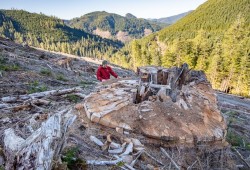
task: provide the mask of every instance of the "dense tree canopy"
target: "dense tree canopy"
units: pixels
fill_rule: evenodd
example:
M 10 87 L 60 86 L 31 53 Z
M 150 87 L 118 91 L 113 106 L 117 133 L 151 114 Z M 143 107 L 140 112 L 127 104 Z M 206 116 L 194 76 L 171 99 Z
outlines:
M 133 41 L 132 43 L 128 44 L 115 55 L 112 57 L 112 61 L 125 67 L 134 69 L 138 66 L 147 65 L 159 65 L 167 67 L 174 66 L 179 66 L 184 62 L 188 63 L 191 68 L 204 71 L 215 89 L 218 89 L 223 91 L 246 96 L 250 96 L 250 17 L 249 13 L 250 5 L 250 0 L 242 0 L 238 1 L 232 0 L 209 0 L 196 10 L 173 25 L 166 28 L 156 33 L 142 39 Z
M 103 57 L 104 53 L 108 56 L 118 49 L 124 45 L 120 42 L 102 38 L 85 32 L 82 30 L 69 27 L 64 24 L 62 20 L 55 17 L 49 17 L 43 14 L 30 13 L 22 10 L 0 10 L 0 36 L 10 38 L 21 43 L 26 43 L 29 45 L 49 50 L 63 52 L 82 56 L 97 57 Z
M 68 24 L 73 27 L 79 28 L 84 30 L 87 32 L 91 33 L 98 28 L 104 31 L 108 31 L 113 35 L 117 34 L 120 31 L 128 32 L 128 34 L 132 37 L 136 38 L 140 38 L 144 36 L 144 33 L 145 29 L 149 29 L 153 32 L 158 31 L 163 28 L 167 26 L 167 24 L 160 23 L 139 18 L 137 18 L 131 14 L 127 14 L 126 17 L 121 16 L 116 14 L 110 13 L 103 11 L 96 11 L 98 12 L 94 12 L 86 14 L 79 18 L 75 18 L 73 19 L 68 21 Z

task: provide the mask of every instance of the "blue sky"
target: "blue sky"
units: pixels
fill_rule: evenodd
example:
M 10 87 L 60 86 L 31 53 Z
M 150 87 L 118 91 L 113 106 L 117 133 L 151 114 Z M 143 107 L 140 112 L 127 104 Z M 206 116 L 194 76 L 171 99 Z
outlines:
M 51 15 L 56 16 L 63 19 L 71 19 L 75 17 L 79 17 L 87 13 L 95 11 L 107 11 L 107 12 L 119 14 L 123 16 L 127 13 L 130 13 L 134 15 L 139 18 L 159 18 L 171 16 L 191 10 L 195 9 L 207 0 L 0 0 L 0 9 L 9 9 L 13 8 L 18 9 L 23 9 L 30 12 L 43 13 L 47 15 Z

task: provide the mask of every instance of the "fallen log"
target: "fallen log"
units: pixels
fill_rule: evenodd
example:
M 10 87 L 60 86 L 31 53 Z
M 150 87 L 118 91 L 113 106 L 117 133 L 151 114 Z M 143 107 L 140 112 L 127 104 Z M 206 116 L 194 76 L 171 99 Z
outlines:
M 25 101 L 22 103 L 24 104 L 12 106 L 7 104 L 0 104 L 0 110 L 12 110 L 10 111 L 15 112 L 20 110 L 24 110 L 31 109 L 33 107 L 37 108 L 39 110 L 43 111 L 44 109 L 40 107 L 36 106 L 39 105 L 48 105 L 52 102 L 46 100 L 38 99 L 31 100 L 33 99 Z
M 13 129 L 9 128 L 4 131 L 4 152 L 6 159 L 6 164 L 5 169 L 30 169 L 31 167 L 35 169 L 51 169 L 52 165 L 53 158 L 57 158 L 59 154 L 63 147 L 65 141 L 65 137 L 68 127 L 72 124 L 76 117 L 75 115 L 71 114 L 71 110 L 65 109 L 55 114 L 49 118 L 44 122 L 40 128 L 35 131 L 26 139 L 24 139 L 16 135 Z
M 18 101 L 22 101 L 32 99 L 37 99 L 42 98 L 46 96 L 52 96 L 61 95 L 69 93 L 78 92 L 82 91 L 83 90 L 79 87 L 77 87 L 75 88 L 66 89 L 60 90 L 55 90 L 47 91 L 36 93 L 29 94 L 25 95 L 14 96 L 10 96 L 1 98 L 1 101 L 5 103 L 9 103 Z

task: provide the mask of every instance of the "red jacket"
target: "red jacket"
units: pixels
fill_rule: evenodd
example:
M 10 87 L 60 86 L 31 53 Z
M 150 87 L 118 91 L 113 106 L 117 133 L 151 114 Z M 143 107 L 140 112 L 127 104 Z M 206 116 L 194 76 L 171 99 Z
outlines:
M 97 79 L 101 81 L 104 79 L 110 79 L 110 74 L 116 78 L 119 76 L 113 71 L 111 67 L 107 66 L 106 68 L 101 66 L 99 66 L 99 67 L 96 74 L 97 75 Z

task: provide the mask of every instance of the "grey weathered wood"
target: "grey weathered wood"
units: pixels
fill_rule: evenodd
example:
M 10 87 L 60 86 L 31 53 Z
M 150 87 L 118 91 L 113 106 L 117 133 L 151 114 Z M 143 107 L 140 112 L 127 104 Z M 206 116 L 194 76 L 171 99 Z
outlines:
M 117 158 L 119 159 L 109 161 L 105 160 L 100 161 L 102 160 L 88 160 L 87 159 L 86 164 L 95 165 L 115 165 L 123 160 L 121 159 L 123 158 Z
M 58 156 L 64 144 L 65 140 L 65 136 L 68 128 L 74 121 L 76 117 L 75 115 L 71 114 L 71 110 L 65 109 L 51 116 L 46 121 L 42 123 L 41 127 L 35 131 L 25 140 L 15 134 L 13 129 L 9 128 L 4 131 L 4 150 L 7 161 L 6 162 L 6 169 L 28 169 L 33 168 L 38 170 L 51 169 L 53 158 Z

